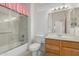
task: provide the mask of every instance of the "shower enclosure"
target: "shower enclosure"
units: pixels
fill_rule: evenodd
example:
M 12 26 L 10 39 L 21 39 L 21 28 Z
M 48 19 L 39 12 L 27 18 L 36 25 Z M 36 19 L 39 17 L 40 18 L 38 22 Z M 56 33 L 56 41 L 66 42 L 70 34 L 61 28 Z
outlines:
M 21 15 L 18 13 L 16 13 L 16 12 L 1 6 L 0 7 L 0 54 L 8 51 L 12 49 L 22 45 L 28 42 L 28 17 L 26 16 Z

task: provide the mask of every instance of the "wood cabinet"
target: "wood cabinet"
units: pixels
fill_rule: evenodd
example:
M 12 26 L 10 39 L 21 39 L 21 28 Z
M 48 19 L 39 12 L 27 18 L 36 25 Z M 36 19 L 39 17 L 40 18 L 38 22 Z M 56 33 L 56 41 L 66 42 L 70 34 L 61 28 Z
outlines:
M 45 44 L 45 51 L 46 53 L 44 54 L 49 55 L 53 56 L 53 55 L 55 56 L 58 55 L 56 56 L 60 55 L 60 44 L 59 46 L 60 42 L 59 40 L 46 39 Z
M 55 39 L 46 38 L 45 43 L 45 55 L 50 56 L 79 56 L 79 42 L 76 42 L 72 41 L 74 42 L 70 41 L 66 41 Z

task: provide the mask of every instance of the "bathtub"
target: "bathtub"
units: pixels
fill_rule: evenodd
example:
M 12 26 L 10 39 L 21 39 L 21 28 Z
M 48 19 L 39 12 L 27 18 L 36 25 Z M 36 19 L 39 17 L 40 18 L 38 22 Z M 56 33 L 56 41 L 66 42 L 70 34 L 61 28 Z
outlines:
M 29 52 L 27 52 L 28 42 L 25 44 L 21 45 L 22 42 L 19 41 L 17 35 L 11 35 L 11 33 L 6 34 L 8 33 L 3 33 L 1 34 L 0 35 L 0 56 L 15 56 L 24 55 L 28 55 Z M 16 41 L 16 39 L 17 39 L 17 40 Z
M 8 51 L 4 53 L 0 54 L 0 56 L 27 56 L 29 53 L 29 51 L 27 51 L 28 46 L 27 42 L 26 44 L 20 46 Z M 2 48 L 5 49 L 8 47 L 7 45 L 5 46 L 0 48 L 2 51 Z

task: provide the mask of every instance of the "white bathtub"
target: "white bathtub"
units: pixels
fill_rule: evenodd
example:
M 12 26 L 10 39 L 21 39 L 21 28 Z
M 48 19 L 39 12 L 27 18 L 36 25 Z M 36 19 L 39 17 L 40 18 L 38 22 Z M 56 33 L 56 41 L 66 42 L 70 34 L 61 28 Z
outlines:
M 28 55 L 29 51 L 27 51 L 28 44 L 27 43 L 23 45 L 13 49 L 7 52 L 1 54 L 0 56 L 23 56 Z M 4 46 L 4 49 L 8 47 L 6 46 Z M 1 50 L 2 50 L 2 49 L 1 48 Z

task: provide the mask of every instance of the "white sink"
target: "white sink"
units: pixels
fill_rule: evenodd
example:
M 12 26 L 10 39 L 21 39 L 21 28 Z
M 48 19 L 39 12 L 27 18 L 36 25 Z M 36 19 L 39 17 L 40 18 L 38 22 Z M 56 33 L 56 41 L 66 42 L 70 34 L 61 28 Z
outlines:
M 67 35 L 63 35 L 61 37 L 63 38 L 74 39 L 76 38 L 73 36 Z

